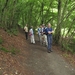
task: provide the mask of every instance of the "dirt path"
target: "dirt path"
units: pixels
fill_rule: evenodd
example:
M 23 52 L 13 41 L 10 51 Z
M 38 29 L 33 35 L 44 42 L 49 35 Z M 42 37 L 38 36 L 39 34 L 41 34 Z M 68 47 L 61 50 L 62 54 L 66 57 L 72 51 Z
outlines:
M 24 59 L 22 60 L 23 62 L 21 62 L 21 59 L 20 61 L 23 67 L 26 67 L 24 68 L 28 71 L 24 73 L 27 73 L 23 75 L 75 75 L 75 70 L 70 64 L 65 61 L 63 57 L 58 54 L 54 49 L 54 46 L 53 48 L 53 52 L 51 53 L 47 53 L 47 51 L 46 47 L 43 46 L 39 44 L 39 41 L 38 43 L 36 39 L 36 44 L 34 45 L 35 44 L 30 44 L 29 39 L 28 41 L 26 40 L 28 42 L 25 42 L 29 45 L 27 46 L 28 48 L 24 50 L 26 51 L 22 53 L 22 55 Z M 26 52 L 29 54 L 25 55 L 25 53 Z M 27 59 L 24 61 L 25 57 Z
M 36 46 L 36 47 L 33 45 L 29 46 L 31 47 L 30 51 L 31 53 L 30 58 L 28 62 L 30 62 L 27 64 L 31 65 L 29 67 L 29 69 L 33 70 L 34 74 L 35 75 L 75 75 L 75 71 L 74 68 L 73 68 L 67 63 L 66 63 L 64 59 L 58 55 L 55 51 L 49 54 L 48 52 L 47 54 L 46 48 L 44 48 L 40 46 Z

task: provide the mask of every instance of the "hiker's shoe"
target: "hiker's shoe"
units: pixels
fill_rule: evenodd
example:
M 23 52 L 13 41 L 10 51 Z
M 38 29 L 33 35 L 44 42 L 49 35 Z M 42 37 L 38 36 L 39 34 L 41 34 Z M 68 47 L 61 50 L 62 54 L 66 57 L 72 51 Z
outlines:
M 47 51 L 49 53 L 52 51 Z

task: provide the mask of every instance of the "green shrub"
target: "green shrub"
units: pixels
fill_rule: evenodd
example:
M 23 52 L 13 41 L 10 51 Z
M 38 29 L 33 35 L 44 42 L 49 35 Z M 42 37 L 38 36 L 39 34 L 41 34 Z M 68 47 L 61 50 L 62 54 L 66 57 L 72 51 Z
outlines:
M 20 52 L 21 51 L 17 49 L 13 47 L 12 47 L 10 52 L 13 54 L 16 54 Z
M 74 47 L 75 44 L 73 40 L 72 43 L 69 43 L 65 41 L 63 41 L 61 46 L 63 51 L 70 51 L 71 53 L 75 53 L 75 45 Z
M 16 29 L 11 29 L 11 32 L 12 34 L 17 36 L 18 32 L 18 30 Z
M 73 53 L 75 53 L 75 39 L 71 39 L 71 43 L 69 43 L 69 47 L 71 48 Z
M 12 36 L 13 35 L 17 36 L 18 32 L 18 30 L 13 28 L 11 30 L 7 30 L 7 33 Z
M 5 49 L 7 48 L 1 47 L 0 49 L 5 52 L 9 52 L 9 50 Z
M 7 53 L 10 52 L 12 54 L 16 54 L 20 52 L 20 51 L 15 48 L 14 47 L 9 50 L 8 50 L 4 47 L 0 46 L 0 50 L 1 50 Z
M 4 43 L 3 42 L 3 40 L 0 36 L 0 44 Z

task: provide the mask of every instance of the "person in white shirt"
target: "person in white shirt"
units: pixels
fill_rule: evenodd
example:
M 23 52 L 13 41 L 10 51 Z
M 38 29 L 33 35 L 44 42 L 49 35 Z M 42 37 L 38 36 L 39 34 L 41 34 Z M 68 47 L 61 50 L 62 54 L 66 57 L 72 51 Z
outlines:
M 28 27 L 26 23 L 26 26 L 24 28 L 26 39 L 27 41 L 28 37 Z
M 39 43 L 41 40 L 41 27 L 42 26 L 38 27 L 38 33 Z
M 35 44 L 34 34 L 33 30 L 33 26 L 32 25 L 29 31 L 30 39 L 32 44 Z

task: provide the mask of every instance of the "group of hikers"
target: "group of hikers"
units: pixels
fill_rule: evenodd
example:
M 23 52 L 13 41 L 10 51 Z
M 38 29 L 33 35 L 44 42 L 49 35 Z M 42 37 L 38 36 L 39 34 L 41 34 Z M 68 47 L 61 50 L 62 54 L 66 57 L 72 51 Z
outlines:
M 37 29 L 38 33 L 38 36 L 40 44 L 42 44 L 43 46 L 43 44 L 47 47 L 47 51 L 48 53 L 52 52 L 52 47 L 51 49 L 52 43 L 52 35 L 54 32 L 52 28 L 50 23 L 49 22 L 47 26 L 45 26 L 45 24 L 40 25 Z M 34 32 L 33 27 L 32 25 L 28 31 L 28 28 L 27 23 L 24 28 L 26 39 L 27 41 L 29 35 L 30 37 L 30 42 L 33 44 L 35 44 Z

